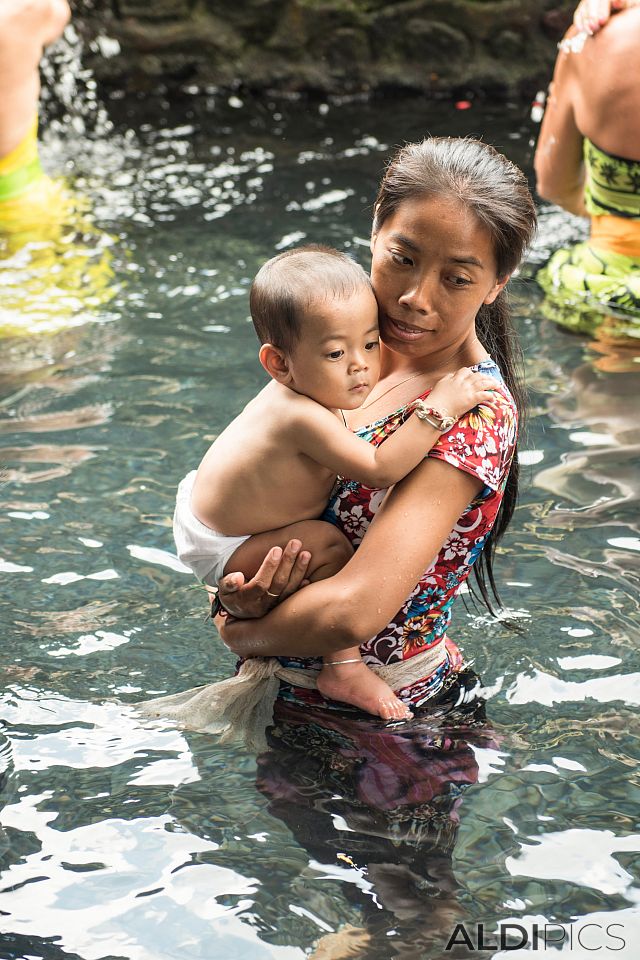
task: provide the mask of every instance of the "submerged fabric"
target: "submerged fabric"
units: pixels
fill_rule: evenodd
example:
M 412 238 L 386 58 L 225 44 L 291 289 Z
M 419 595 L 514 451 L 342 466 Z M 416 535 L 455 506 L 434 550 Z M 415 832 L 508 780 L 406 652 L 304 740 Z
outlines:
M 536 278 L 547 296 L 541 307 L 544 315 L 569 329 L 615 342 L 640 342 L 640 259 L 597 248 L 587 241 L 570 248 L 558 250 Z

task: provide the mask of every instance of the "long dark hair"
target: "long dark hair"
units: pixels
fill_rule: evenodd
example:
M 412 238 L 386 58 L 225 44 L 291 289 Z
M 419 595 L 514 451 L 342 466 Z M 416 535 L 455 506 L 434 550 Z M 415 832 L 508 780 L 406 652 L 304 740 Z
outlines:
M 535 233 L 536 212 L 526 179 L 521 170 L 491 146 L 473 138 L 448 138 L 435 137 L 403 146 L 389 162 L 376 199 L 373 228 L 375 232 L 407 200 L 429 197 L 454 198 L 473 211 L 479 222 L 487 228 L 492 238 L 498 278 L 510 275 L 520 262 Z M 527 403 L 522 372 L 522 352 L 512 321 L 506 288 L 492 303 L 483 305 L 476 316 L 476 331 L 479 339 L 497 363 L 504 380 L 516 403 L 520 425 L 524 419 Z M 516 446 L 499 512 L 486 546 L 473 567 L 480 594 L 489 611 L 495 615 L 491 594 L 497 603 L 501 604 L 493 573 L 493 562 L 496 547 L 512 518 L 518 495 L 519 466 Z

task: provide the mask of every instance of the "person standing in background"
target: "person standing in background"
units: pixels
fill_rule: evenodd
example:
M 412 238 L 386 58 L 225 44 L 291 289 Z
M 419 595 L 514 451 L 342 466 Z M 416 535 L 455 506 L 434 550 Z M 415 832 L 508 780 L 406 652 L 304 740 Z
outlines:
M 618 343 L 637 343 L 640 336 L 640 120 L 640 79 L 637 69 L 637 52 L 640 39 L 640 7 L 629 0 L 623 6 L 587 0 L 576 10 L 576 19 L 561 43 L 534 159 L 538 193 L 571 213 L 590 218 L 590 240 L 556 252 L 537 277 L 547 296 L 543 309 L 548 316 L 567 327 Z M 610 10 L 618 10 L 608 19 Z
M 45 47 L 60 37 L 72 15 L 67 0 L 0 0 L 0 230 L 34 219 L 46 211 L 52 200 L 52 182 L 44 175 L 39 161 L 37 138 L 40 85 L 39 64 Z

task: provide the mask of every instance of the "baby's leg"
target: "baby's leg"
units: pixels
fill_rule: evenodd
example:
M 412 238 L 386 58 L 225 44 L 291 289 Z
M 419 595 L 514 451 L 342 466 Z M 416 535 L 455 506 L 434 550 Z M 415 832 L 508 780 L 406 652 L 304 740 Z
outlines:
M 285 547 L 290 539 L 299 539 L 312 558 L 307 574 L 309 581 L 325 579 L 337 573 L 350 559 L 354 550 L 347 539 L 334 525 L 324 521 L 310 520 L 299 522 L 277 530 L 253 535 L 235 551 L 225 565 L 225 573 L 240 571 L 249 579 L 254 576 L 268 551 L 275 546 Z M 389 686 L 379 678 L 362 662 L 358 647 L 339 651 L 324 658 L 324 664 L 318 678 L 318 688 L 325 697 L 350 704 L 384 719 L 401 719 L 411 716 L 411 712 L 395 695 Z M 343 660 L 352 661 L 345 664 L 335 662 Z
M 268 552 L 275 546 L 285 547 L 290 540 L 297 539 L 302 542 L 304 550 L 311 553 L 311 561 L 305 578 L 312 581 L 324 579 L 334 575 L 347 563 L 353 553 L 353 549 L 345 536 L 333 524 L 319 520 L 308 520 L 291 524 L 285 527 L 251 536 L 235 550 L 225 565 L 224 574 L 241 571 L 247 579 L 251 579 L 256 573 Z
M 323 658 L 323 667 L 318 677 L 317 684 L 318 689 L 326 698 L 348 703 L 358 708 L 387 720 L 396 719 L 406 719 L 412 716 L 411 710 L 396 696 L 389 686 L 363 663 L 358 647 L 337 651 Z

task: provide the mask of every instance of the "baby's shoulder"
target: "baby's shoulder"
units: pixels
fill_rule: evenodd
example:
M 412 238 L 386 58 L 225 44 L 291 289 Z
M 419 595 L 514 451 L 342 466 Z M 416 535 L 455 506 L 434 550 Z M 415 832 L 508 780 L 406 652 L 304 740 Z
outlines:
M 263 402 L 271 418 L 281 423 L 302 424 L 334 416 L 331 412 L 311 398 L 292 389 L 278 384 L 273 385 L 281 389 L 269 393 L 264 390 Z

